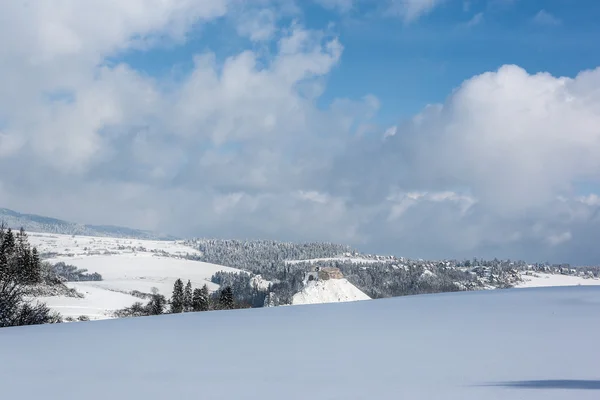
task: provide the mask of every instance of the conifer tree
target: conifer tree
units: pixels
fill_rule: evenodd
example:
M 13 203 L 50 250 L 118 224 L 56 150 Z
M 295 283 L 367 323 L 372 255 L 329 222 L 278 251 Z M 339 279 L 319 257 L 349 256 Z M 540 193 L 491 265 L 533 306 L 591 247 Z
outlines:
M 0 327 L 60 322 L 60 315 L 52 312 L 42 303 L 33 304 L 26 300 L 26 285 L 39 282 L 41 274 L 41 264 L 36 250 L 30 248 L 23 228 L 15 236 L 10 228 L 6 229 L 4 225 L 0 223 Z
M 153 293 L 151 299 L 146 307 L 149 315 L 159 315 L 163 314 L 165 307 L 167 302 L 165 297 L 162 295 L 157 293 Z
M 219 298 L 219 305 L 220 309 L 226 310 L 230 310 L 234 308 L 235 305 L 234 300 L 232 288 L 230 286 L 226 286 L 221 292 Z
M 14 236 L 11 229 L 9 228 L 2 231 L 2 235 L 0 243 L 0 276 L 8 277 L 9 276 L 13 277 L 14 257 L 14 251 L 15 243 Z
M 185 287 L 183 296 L 184 308 L 184 312 L 187 312 L 192 311 L 192 307 L 193 295 L 191 282 L 189 279 Z
M 30 266 L 29 271 L 30 271 L 29 275 L 32 283 L 36 283 L 41 281 L 41 262 L 37 248 L 34 247 L 31 251 L 30 260 L 29 258 Z
M 171 313 L 179 313 L 183 312 L 184 304 L 184 295 L 183 284 L 182 280 L 178 278 L 175 282 L 172 296 L 171 301 Z
M 192 311 L 197 312 L 202 310 L 200 310 L 201 298 L 201 289 L 196 287 L 193 291 L 192 300 Z
M 193 305 L 192 307 L 193 311 L 208 311 L 210 306 L 209 301 L 210 296 L 208 287 L 205 283 L 201 289 L 197 288 L 193 291 Z
M 19 266 L 16 272 L 20 282 L 35 283 L 36 267 L 32 262 L 32 251 L 27 240 L 27 235 L 22 227 L 16 235 L 16 244 L 15 248 Z

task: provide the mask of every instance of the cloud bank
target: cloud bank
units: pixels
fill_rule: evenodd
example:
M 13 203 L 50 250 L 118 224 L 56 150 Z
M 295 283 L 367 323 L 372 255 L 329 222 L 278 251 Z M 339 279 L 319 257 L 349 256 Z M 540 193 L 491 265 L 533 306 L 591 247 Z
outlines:
M 257 2 L 250 19 L 230 2 L 146 0 L 89 2 L 37 0 L 26 3 L 5 2 L 0 5 L 0 36 L 12 38 L 0 47 L 0 191 L 0 206 L 91 223 L 119 224 L 186 235 L 293 240 L 326 240 L 351 244 L 366 250 L 409 256 L 437 258 L 491 256 L 586 263 L 597 262 L 600 252 L 594 242 L 600 232 L 598 185 L 600 177 L 600 69 L 585 71 L 573 78 L 530 73 L 513 64 L 466 79 L 442 104 L 432 104 L 410 119 L 379 128 L 373 119 L 380 106 L 378 98 L 367 93 L 360 99 L 337 99 L 326 105 L 319 104 L 328 77 L 343 60 L 344 44 L 327 30 L 311 30 L 294 21 L 286 25 L 277 24 L 281 11 L 293 16 L 296 11 L 268 8 L 270 1 Z M 201 34 L 203 25 L 234 17 L 236 35 L 250 40 L 248 48 L 221 58 L 211 49 L 190 53 L 190 70 L 157 76 L 124 62 L 123 54 L 177 48 Z M 402 14 L 413 19 L 438 2 L 415 3 Z

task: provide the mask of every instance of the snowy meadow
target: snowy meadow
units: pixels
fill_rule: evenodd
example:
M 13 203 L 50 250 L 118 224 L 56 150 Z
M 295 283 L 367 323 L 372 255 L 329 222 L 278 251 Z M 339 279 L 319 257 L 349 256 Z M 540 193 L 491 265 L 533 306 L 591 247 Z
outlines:
M 597 399 L 599 395 L 597 339 L 600 335 L 600 287 L 566 287 L 562 288 L 520 289 L 416 296 L 360 302 L 172 315 L 82 323 L 0 329 L 0 359 L 11 361 L 0 363 L 3 397 L 24 399 L 74 399 L 103 400 L 108 398 L 181 399 L 360 399 L 385 398 L 420 400 L 495 400 L 505 399 L 546 400 Z M 65 348 L 84 349 L 77 359 L 64 358 Z

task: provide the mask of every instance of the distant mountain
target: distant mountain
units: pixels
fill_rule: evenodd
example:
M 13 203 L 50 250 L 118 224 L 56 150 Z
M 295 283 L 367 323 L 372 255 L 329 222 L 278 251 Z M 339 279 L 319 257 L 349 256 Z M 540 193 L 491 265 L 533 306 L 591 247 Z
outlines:
M 19 229 L 22 227 L 27 231 L 46 233 L 92 236 L 157 240 L 177 240 L 178 238 L 170 235 L 123 227 L 107 225 L 88 225 L 75 223 L 48 217 L 31 214 L 23 214 L 4 208 L 0 208 L 0 222 L 14 229 Z

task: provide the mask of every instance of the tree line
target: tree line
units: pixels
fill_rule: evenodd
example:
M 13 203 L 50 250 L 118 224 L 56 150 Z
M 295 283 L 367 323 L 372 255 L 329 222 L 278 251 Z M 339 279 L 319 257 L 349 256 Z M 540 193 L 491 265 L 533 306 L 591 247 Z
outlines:
M 521 280 L 519 272 L 529 271 L 562 274 L 584 274 L 590 277 L 600 277 L 600 267 L 581 267 L 573 268 L 567 264 L 530 263 L 520 260 L 506 260 L 473 258 L 469 260 L 419 260 L 390 256 L 379 256 L 363 254 L 350 247 L 328 243 L 292 243 L 262 240 L 239 240 L 193 239 L 185 243 L 200 251 L 200 255 L 193 255 L 186 258 L 238 268 L 246 272 L 215 274 L 211 280 L 215 283 L 232 285 L 236 290 L 236 296 L 257 306 L 261 295 L 265 304 L 274 305 L 290 304 L 294 294 L 302 290 L 304 273 L 312 267 L 338 267 L 348 281 L 373 298 L 391 297 L 408 295 L 483 289 L 489 287 L 510 288 Z M 249 282 L 254 273 L 271 282 L 269 290 L 265 293 L 257 293 Z
M 22 228 L 15 234 L 12 229 L 8 228 L 2 223 L 0 227 L 0 327 L 4 327 L 63 322 L 60 314 L 53 312 L 43 303 L 27 299 L 28 292 L 30 287 L 44 282 L 44 278 L 51 279 L 47 274 L 44 276 L 39 255 L 36 248 L 30 246 L 26 232 Z
M 200 288 L 193 288 L 190 279 L 184 287 L 182 278 L 178 278 L 174 284 L 172 294 L 170 299 L 159 293 L 157 289 L 153 288 L 149 301 L 145 304 L 141 302 L 137 302 L 130 306 L 115 312 L 115 316 L 120 317 L 130 317 L 197 312 L 238 309 L 251 307 L 250 304 L 236 300 L 232 286 L 225 286 L 221 290 L 211 293 L 206 283 Z

